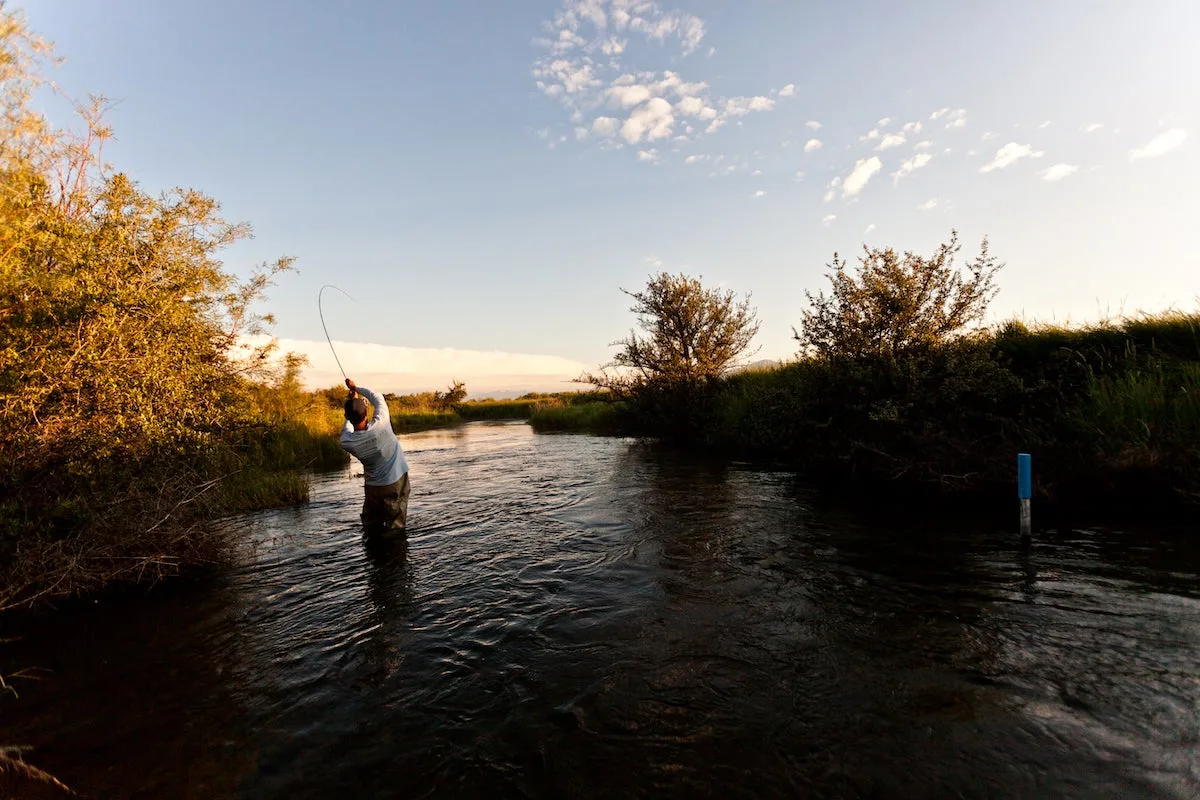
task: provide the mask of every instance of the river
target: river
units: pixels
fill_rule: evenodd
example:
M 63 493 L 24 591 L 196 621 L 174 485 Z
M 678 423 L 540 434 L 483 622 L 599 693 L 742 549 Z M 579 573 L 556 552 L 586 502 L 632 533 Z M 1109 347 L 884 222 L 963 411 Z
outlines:
M 822 503 L 789 473 L 705 461 L 615 438 L 535 434 L 524 424 L 477 423 L 402 437 L 414 480 L 407 546 L 366 546 L 357 519 L 362 493 L 361 468 L 316 477 L 309 504 L 229 520 L 247 547 L 238 565 L 203 580 L 168 583 L 139 598 L 111 600 L 47 617 L 9 646 L 11 661 L 45 671 L 4 702 L 0 744 L 31 745 L 26 758 L 93 798 L 678 797 L 1189 797 L 1200 788 L 1200 551 L 1187 532 L 1096 527 L 1037 530 L 1032 546 L 1022 547 L 1007 516 L 894 514 Z

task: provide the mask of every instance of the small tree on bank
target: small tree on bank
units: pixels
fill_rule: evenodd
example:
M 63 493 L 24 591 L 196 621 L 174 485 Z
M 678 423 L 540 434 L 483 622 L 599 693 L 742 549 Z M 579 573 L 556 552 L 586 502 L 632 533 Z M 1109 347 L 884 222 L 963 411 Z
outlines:
M 612 343 L 621 349 L 599 375 L 585 374 L 578 381 L 608 389 L 619 395 L 641 388 L 693 387 L 723 375 L 745 355 L 760 326 L 748 297 L 738 300 L 733 291 L 706 289 L 697 278 L 663 272 L 649 280 L 645 289 L 638 292 L 622 291 L 635 300 L 630 310 L 637 316 L 637 327 L 625 338 Z M 605 371 L 611 367 L 621 369 L 622 373 L 614 375 Z
M 965 274 L 953 263 L 960 249 L 955 230 L 948 243 L 941 244 L 933 256 L 926 258 L 912 253 L 864 246 L 864 253 L 854 274 L 849 273 L 846 262 L 835 253 L 829 276 L 832 294 L 805 292 L 812 308 L 804 313 L 800 331 L 793 330 L 794 338 L 799 341 L 802 354 L 826 358 L 900 357 L 941 345 L 965 333 L 971 325 L 982 320 L 995 293 L 994 278 L 1003 265 L 990 256 L 986 237 L 976 258 L 967 264 Z

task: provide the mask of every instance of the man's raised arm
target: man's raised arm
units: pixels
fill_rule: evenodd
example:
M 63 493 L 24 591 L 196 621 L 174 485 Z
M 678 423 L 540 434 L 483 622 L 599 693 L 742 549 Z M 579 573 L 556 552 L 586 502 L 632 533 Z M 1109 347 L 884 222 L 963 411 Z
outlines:
M 369 388 L 358 386 L 357 391 L 364 395 L 374 408 L 374 414 L 372 418 L 372 422 L 381 420 L 390 422 L 389 410 L 383 395 L 380 394 Z

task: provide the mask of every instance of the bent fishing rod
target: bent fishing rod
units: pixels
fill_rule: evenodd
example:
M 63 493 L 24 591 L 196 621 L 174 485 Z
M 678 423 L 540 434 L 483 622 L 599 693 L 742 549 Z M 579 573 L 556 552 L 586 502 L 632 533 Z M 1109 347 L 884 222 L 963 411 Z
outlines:
M 342 365 L 330 338 L 323 315 L 322 302 L 323 291 L 329 287 L 341 293 L 354 302 L 354 298 L 346 292 L 338 287 L 330 284 L 327 284 L 321 287 L 318 297 L 318 306 L 321 323 L 331 350 L 334 356 L 336 362 L 344 378 L 348 380 L 348 377 Z

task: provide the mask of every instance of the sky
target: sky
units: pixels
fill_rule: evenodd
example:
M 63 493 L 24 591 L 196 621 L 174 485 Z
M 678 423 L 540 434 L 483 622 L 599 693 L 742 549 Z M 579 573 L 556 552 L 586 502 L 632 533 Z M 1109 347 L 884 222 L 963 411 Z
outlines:
M 855 259 L 865 244 L 929 254 L 957 228 L 966 260 L 985 236 L 1003 268 L 989 319 L 1083 323 L 1124 314 L 1200 307 L 1200 267 L 1194 234 L 1200 226 L 1200 4 L 1192 0 L 1057 0 L 866 2 L 862 0 L 538 0 L 410 2 L 162 3 L 149 0 L 33 0 L 17 6 L 66 61 L 52 76 L 70 96 L 106 95 L 116 136 L 104 155 L 150 192 L 187 185 L 217 198 L 228 218 L 252 224 L 256 237 L 225 250 L 224 266 L 239 277 L 281 256 L 296 256 L 296 272 L 281 275 L 260 309 L 273 313 L 282 348 L 310 356 L 306 380 L 314 388 L 342 381 L 317 313 L 319 288 L 331 283 L 350 295 L 324 292 L 325 322 L 349 376 L 382 391 L 424 391 L 463 379 L 472 395 L 579 388 L 569 380 L 608 361 L 634 323 L 628 296 L 658 271 L 683 272 L 750 298 L 762 322 L 753 359 L 790 359 L 808 291 L 821 290 L 834 252 Z

